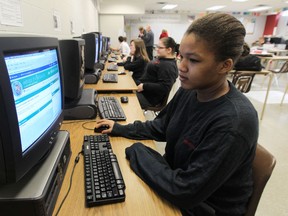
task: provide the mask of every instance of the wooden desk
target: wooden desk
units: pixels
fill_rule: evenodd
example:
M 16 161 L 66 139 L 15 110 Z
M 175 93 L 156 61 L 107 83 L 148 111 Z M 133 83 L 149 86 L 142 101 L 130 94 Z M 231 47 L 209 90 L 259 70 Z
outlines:
M 286 56 L 288 52 L 288 50 L 286 50 L 274 48 L 275 49 L 268 49 L 267 51 L 268 53 L 272 53 L 276 55 L 277 56 Z
M 125 155 L 125 148 L 137 141 L 119 137 L 110 137 L 113 150 L 117 157 L 126 186 L 126 198 L 125 202 L 100 206 L 89 208 L 85 207 L 83 156 L 80 157 L 80 160 L 75 169 L 70 193 L 67 198 L 60 211 L 59 216 L 85 216 L 89 215 L 122 216 L 140 216 L 181 215 L 179 210 L 174 207 L 156 194 L 130 169 L 129 161 L 126 160 Z M 60 204 L 68 189 L 71 174 L 74 163 L 74 160 L 78 152 L 81 151 L 84 135 L 94 134 L 93 130 L 87 130 L 82 127 L 83 121 L 75 121 L 75 123 L 65 124 L 62 125 L 61 129 L 70 131 L 70 135 L 72 154 L 60 193 L 54 210 L 54 216 Z M 127 117 L 127 121 L 122 123 L 124 124 L 131 122 L 137 119 L 144 121 L 145 119 L 137 98 L 135 94 L 122 94 L 116 95 L 110 94 L 119 98 L 122 95 L 128 96 L 129 100 L 128 104 L 121 104 Z M 155 149 L 155 142 L 150 140 L 140 141 L 150 147 Z M 85 127 L 93 129 L 95 124 L 94 120 L 88 121 Z
M 106 69 L 103 70 L 100 79 L 97 84 L 85 84 L 85 88 L 90 88 L 95 89 L 99 92 L 132 92 L 137 90 L 137 87 L 130 73 L 126 71 L 126 74 L 124 75 L 118 75 L 118 83 L 104 83 L 102 80 L 102 76 L 106 73 L 117 73 L 117 75 L 120 71 L 124 71 L 124 67 L 120 66 L 119 65 L 118 72 L 107 71 Z M 107 68 L 107 64 L 106 62 L 106 67 L 104 68 Z
M 261 58 L 262 65 L 265 65 L 265 70 L 270 70 L 275 68 L 275 63 L 277 63 L 277 61 L 286 61 L 288 60 L 288 56 L 279 56 L 265 57 L 259 56 L 260 60 Z

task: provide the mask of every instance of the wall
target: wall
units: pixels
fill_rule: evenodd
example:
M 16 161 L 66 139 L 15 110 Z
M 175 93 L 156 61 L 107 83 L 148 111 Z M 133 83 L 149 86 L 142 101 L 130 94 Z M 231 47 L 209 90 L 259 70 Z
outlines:
M 74 36 L 78 36 L 85 32 L 94 31 L 98 31 L 98 5 L 97 0 L 29 0 L 22 0 L 20 5 L 23 23 L 23 26 L 17 27 L 0 24 L 0 33 L 20 33 L 50 36 L 55 36 L 60 39 L 67 38 L 71 38 Z M 53 14 L 56 14 L 59 19 L 59 28 L 55 29 L 54 26 Z M 74 32 L 71 32 L 71 21 L 73 24 L 73 28 Z
M 288 16 L 281 16 L 279 19 L 277 28 L 276 33 L 275 37 L 276 36 L 281 36 L 287 40 L 288 40 Z
M 129 16 L 125 21 L 125 27 L 127 35 L 128 41 L 131 39 L 137 38 L 139 32 L 138 30 L 139 26 L 146 26 L 147 24 L 151 25 L 152 30 L 155 38 L 154 43 L 157 44 L 160 35 L 163 28 L 167 30 L 170 36 L 174 38 L 176 42 L 180 43 L 182 37 L 188 27 L 191 23 L 188 16 L 184 14 L 180 15 L 160 15 L 152 14 L 149 16 L 141 16 L 137 19 L 129 19 Z M 253 34 L 247 34 L 245 39 L 247 43 L 251 45 L 254 41 L 258 40 L 259 37 L 263 35 L 263 32 L 266 20 L 266 16 L 258 16 L 256 17 L 252 17 L 256 19 Z M 236 17 L 240 19 L 244 17 L 242 17 Z
M 100 15 L 99 17 L 99 21 L 100 31 L 102 34 L 102 35 L 110 37 L 110 39 L 111 47 L 116 48 L 120 47 L 119 46 L 118 36 L 125 36 L 124 33 L 124 16 L 122 15 Z

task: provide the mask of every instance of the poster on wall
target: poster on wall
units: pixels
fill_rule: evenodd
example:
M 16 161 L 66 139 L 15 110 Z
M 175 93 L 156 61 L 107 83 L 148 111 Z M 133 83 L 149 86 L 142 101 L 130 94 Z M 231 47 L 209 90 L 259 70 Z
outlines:
M 23 26 L 22 12 L 21 9 L 21 0 L 0 0 L 0 22 L 2 25 L 17 26 Z
M 256 22 L 256 18 L 254 17 L 243 17 L 239 18 L 239 19 L 242 23 L 244 26 L 246 30 L 246 34 L 253 34 L 254 32 Z
M 59 12 L 55 10 L 53 14 L 53 26 L 55 31 L 61 31 L 61 23 L 60 14 Z

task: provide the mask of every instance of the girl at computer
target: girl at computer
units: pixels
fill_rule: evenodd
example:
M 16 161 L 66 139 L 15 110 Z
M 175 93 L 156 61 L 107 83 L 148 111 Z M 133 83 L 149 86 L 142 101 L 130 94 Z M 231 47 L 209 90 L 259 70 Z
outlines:
M 244 39 L 246 33 L 243 24 L 236 18 L 226 13 L 211 13 L 196 20 L 189 26 L 182 39 L 180 46 L 179 78 L 181 83 L 181 87 L 167 106 L 154 120 L 144 122 L 136 121 L 132 124 L 122 125 L 110 120 L 101 120 L 96 123 L 96 127 L 108 124 L 110 128 L 101 132 L 133 139 L 151 139 L 167 142 L 164 156 L 138 142 L 125 149 L 126 157 L 130 162 L 131 169 L 146 183 L 161 196 L 180 208 L 183 215 L 204 216 L 210 215 L 233 216 L 243 216 L 246 211 L 248 201 L 251 196 L 253 188 L 252 173 L 252 162 L 254 158 L 258 135 L 258 118 L 257 113 L 250 101 L 227 80 L 226 76 L 243 51 Z
M 173 38 L 169 37 L 164 38 L 160 39 L 156 48 L 157 54 L 157 58 L 147 64 L 147 66 L 143 75 L 140 79 L 140 84 L 138 84 L 137 97 L 143 110 L 149 107 L 153 107 L 162 104 L 164 100 L 168 97 L 170 91 L 178 76 L 178 70 L 176 60 L 175 58 L 176 46 L 177 45 Z
M 136 85 L 140 84 L 140 78 L 143 74 L 146 66 L 147 64 L 150 60 L 147 54 L 144 42 L 142 39 L 134 39 L 136 40 L 131 40 L 130 45 L 130 56 L 126 57 L 123 60 L 125 61 L 117 63 L 118 66 L 124 66 L 124 69 L 127 70 L 132 71 L 132 77 L 136 84 Z

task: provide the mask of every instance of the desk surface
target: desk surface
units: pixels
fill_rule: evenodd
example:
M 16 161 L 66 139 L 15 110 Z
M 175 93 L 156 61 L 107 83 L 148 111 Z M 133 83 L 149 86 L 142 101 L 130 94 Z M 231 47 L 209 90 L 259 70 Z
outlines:
M 116 215 L 123 216 L 135 215 L 140 216 L 181 215 L 178 209 L 177 209 L 156 194 L 130 169 L 129 161 L 126 160 L 125 155 L 125 148 L 133 144 L 137 140 L 131 140 L 120 137 L 110 137 L 113 150 L 117 157 L 126 186 L 126 198 L 125 202 L 100 206 L 89 208 L 85 208 L 84 189 L 84 173 L 83 156 L 80 157 L 80 160 L 75 169 L 70 193 L 60 211 L 59 216 L 97 215 L 114 216 Z M 63 124 L 61 128 L 63 130 L 67 130 L 70 132 L 70 136 L 72 155 L 56 205 L 54 211 L 55 214 L 60 204 L 68 189 L 71 174 L 75 158 L 81 149 L 84 135 L 94 134 L 93 130 L 89 130 L 82 127 L 83 121 L 74 121 L 74 123 L 67 124 Z M 112 96 L 116 96 L 119 100 L 119 97 L 124 95 L 128 96 L 129 100 L 128 104 L 121 104 L 127 117 L 127 121 L 123 121 L 123 125 L 136 119 L 144 121 L 145 119 L 137 98 L 135 94 L 121 94 L 117 95 L 109 94 Z M 94 129 L 95 121 L 87 119 L 85 127 Z M 140 141 L 150 147 L 155 149 L 155 143 L 150 140 Z M 69 123 L 73 121 L 65 121 Z
M 137 90 L 137 87 L 132 77 L 130 72 L 126 71 L 126 74 L 124 75 L 118 75 L 118 83 L 104 83 L 102 79 L 103 75 L 106 73 L 118 73 L 125 70 L 123 66 L 119 66 L 118 68 L 118 72 L 114 71 L 107 71 L 107 65 L 111 63 L 106 63 L 105 69 L 102 72 L 100 79 L 97 84 L 87 84 L 86 83 L 85 88 L 91 88 L 95 89 L 99 92 L 132 92 Z
M 267 60 L 288 60 L 288 56 L 270 56 L 272 57 L 268 56 L 259 56 L 260 59 Z

